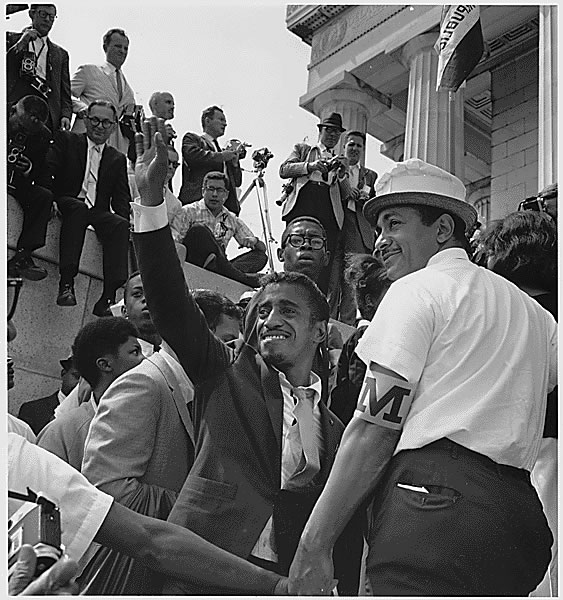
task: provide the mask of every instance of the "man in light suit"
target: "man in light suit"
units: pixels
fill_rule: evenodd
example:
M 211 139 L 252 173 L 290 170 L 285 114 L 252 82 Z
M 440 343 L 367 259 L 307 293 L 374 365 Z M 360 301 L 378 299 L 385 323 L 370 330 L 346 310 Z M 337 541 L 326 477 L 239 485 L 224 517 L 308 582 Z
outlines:
M 344 220 L 341 186 L 346 174 L 346 158 L 333 156 L 341 135 L 345 130 L 342 126 L 342 119 L 340 113 L 332 113 L 318 124 L 319 132 L 318 144 L 311 146 L 301 143 L 295 145 L 291 154 L 280 166 L 279 174 L 282 179 L 292 179 L 290 186 L 291 191 L 287 194 L 282 209 L 282 220 L 287 223 L 300 216 L 312 216 L 318 219 L 325 229 L 327 237 L 327 248 L 331 258 L 321 282 L 321 288 L 326 294 L 328 290 L 328 277 L 334 257 L 338 235 Z
M 136 178 L 142 204 L 133 205 L 135 227 L 134 240 L 151 314 L 157 328 L 176 353 L 181 364 L 196 387 L 194 398 L 194 424 L 198 441 L 194 464 L 170 514 L 169 521 L 183 525 L 223 548 L 273 571 L 285 572 L 288 567 L 305 521 L 328 475 L 343 426 L 325 405 L 327 389 L 311 370 L 314 357 L 326 339 L 328 304 L 317 286 L 307 277 L 299 273 L 272 274 L 247 307 L 245 333 L 246 343 L 241 341 L 235 351 L 229 348 L 213 335 L 185 282 L 167 222 L 166 209 L 161 192 L 167 158 L 162 122 L 158 136 L 156 118 L 149 122 L 151 137 L 137 140 Z M 359 564 L 351 564 L 347 549 L 360 531 L 352 527 L 342 539 L 342 547 L 335 551 L 335 560 L 343 559 L 340 574 L 340 592 L 357 593 Z M 164 593 L 203 593 L 202 588 L 191 590 L 175 581 L 169 581 Z
M 182 142 L 182 183 L 179 198 L 183 205 L 192 203 L 199 200 L 203 197 L 202 187 L 205 175 L 211 171 L 223 171 L 229 180 L 229 193 L 224 204 L 226 209 L 238 216 L 240 212 L 240 206 L 237 196 L 236 188 L 242 185 L 242 172 L 238 161 L 247 155 L 243 146 L 239 151 L 221 149 L 217 140 L 224 135 L 227 123 L 224 113 L 218 106 L 211 106 L 203 111 L 201 118 L 203 131 L 202 135 L 189 132 L 184 135 Z
M 349 162 L 347 177 L 342 183 L 342 196 L 344 203 L 344 219 L 342 228 L 339 233 L 329 283 L 329 303 L 331 311 L 331 317 L 347 324 L 354 325 L 356 321 L 356 308 L 353 291 L 344 278 L 345 258 L 346 254 L 355 253 L 372 254 L 375 240 L 374 231 L 363 214 L 363 206 L 366 201 L 375 195 L 374 187 L 377 177 L 377 173 L 363 166 L 364 153 L 366 137 L 364 133 L 357 131 L 349 131 L 345 138 L 344 153 Z
M 89 481 L 127 507 L 151 517 L 166 519 L 193 463 L 195 442 L 193 426 L 188 406 L 193 398 L 193 386 L 170 349 L 165 344 L 140 364 L 114 381 L 101 398 L 85 444 L 82 471 Z M 145 340 L 160 342 L 160 337 L 150 334 L 154 329 L 146 301 L 141 277 L 137 273 L 129 279 L 125 289 L 123 314 L 136 323 L 140 334 L 139 341 L 144 349 L 149 345 Z M 155 576 L 137 563 L 120 593 L 135 594 L 152 594 L 159 590 L 150 583 Z M 104 588 L 103 573 L 96 573 L 95 558 L 84 576 L 83 584 L 88 585 L 89 594 L 101 593 Z M 129 561 L 124 557 L 119 557 L 114 553 L 117 561 Z M 99 551 L 103 556 L 110 551 L 106 548 Z
M 69 67 L 69 55 L 65 49 L 53 43 L 48 37 L 57 15 L 56 7 L 52 4 L 31 4 L 29 15 L 32 23 L 21 32 L 7 32 L 6 79 L 7 85 L 6 90 L 8 106 L 11 106 L 24 96 L 31 94 L 41 97 L 48 103 L 49 116 L 46 124 L 53 133 L 59 129 L 66 130 L 70 128 L 70 121 L 72 114 Z M 31 70 L 22 71 L 22 61 L 25 57 L 27 65 L 34 64 Z M 47 84 L 49 90 L 42 89 L 41 83 Z
M 55 199 L 62 216 L 60 240 L 60 280 L 57 301 L 58 306 L 75 306 L 74 278 L 77 274 L 87 226 L 92 225 L 103 246 L 103 266 L 104 284 L 102 295 L 93 308 L 95 316 L 110 316 L 109 308 L 115 301 L 116 290 L 127 280 L 127 257 L 129 228 L 130 196 L 125 155 L 105 143 L 116 126 L 116 110 L 109 102 L 100 100 L 92 102 L 88 109 L 86 121 L 87 133 L 61 132 L 50 149 L 46 161 L 46 175 L 45 186 L 53 190 Z
M 88 64 L 79 66 L 70 81 L 72 96 L 72 110 L 77 115 L 71 130 L 77 133 L 83 133 L 86 129 L 85 118 L 89 104 L 96 99 L 104 99 L 110 102 L 116 107 L 118 121 L 125 115 L 130 115 L 134 112 L 135 102 L 134 94 L 121 69 L 128 55 L 129 40 L 125 32 L 121 29 L 111 29 L 103 36 L 103 49 L 106 55 L 106 61 L 103 65 Z M 129 141 L 118 126 L 112 132 L 108 140 L 109 145 L 126 154 L 129 147 Z

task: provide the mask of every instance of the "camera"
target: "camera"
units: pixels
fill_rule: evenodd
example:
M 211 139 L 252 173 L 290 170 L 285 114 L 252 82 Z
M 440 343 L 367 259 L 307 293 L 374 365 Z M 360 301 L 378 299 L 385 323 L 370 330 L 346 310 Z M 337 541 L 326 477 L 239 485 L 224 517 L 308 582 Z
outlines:
M 254 162 L 254 168 L 260 170 L 265 169 L 270 159 L 274 156 L 267 147 L 265 147 L 254 151 L 252 154 L 252 159 Z
M 295 188 L 295 187 L 292 180 L 282 185 L 282 193 L 281 197 L 277 200 L 276 201 L 276 205 L 281 206 L 284 204 L 287 199 L 293 192 Z
M 9 189 L 13 191 L 15 188 L 13 181 L 16 172 L 15 166 L 18 160 L 25 150 L 27 138 L 26 134 L 18 131 L 9 141 L 7 151 L 8 180 L 7 183 Z
M 15 566 L 20 548 L 25 544 L 29 544 L 34 547 L 37 557 L 36 568 L 34 578 L 39 576 L 50 567 L 62 556 L 60 512 L 54 503 L 41 496 L 37 495 L 28 489 L 28 496 L 19 497 L 17 498 L 29 500 L 14 513 L 8 523 L 9 550 L 8 555 L 8 569 L 10 574 Z M 29 501 L 35 504 L 30 506 Z
M 22 58 L 20 66 L 20 77 L 31 77 L 35 76 L 36 61 L 34 53 L 29 51 L 22 52 Z
M 24 78 L 29 82 L 30 86 L 34 89 L 46 100 L 51 92 L 51 88 L 43 79 L 36 74 L 36 60 L 34 52 L 24 51 L 20 65 L 20 77 Z

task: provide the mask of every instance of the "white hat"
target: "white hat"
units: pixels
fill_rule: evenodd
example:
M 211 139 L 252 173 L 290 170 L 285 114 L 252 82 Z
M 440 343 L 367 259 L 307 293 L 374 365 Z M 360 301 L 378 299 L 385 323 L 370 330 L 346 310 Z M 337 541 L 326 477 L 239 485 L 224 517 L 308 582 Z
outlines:
M 364 206 L 364 216 L 372 225 L 376 225 L 379 213 L 385 208 L 398 205 L 425 205 L 440 208 L 461 218 L 466 226 L 466 231 L 472 231 L 477 221 L 477 211 L 465 200 L 466 190 L 461 180 L 444 170 L 419 159 L 413 158 L 396 164 L 390 171 L 382 175 L 375 187 L 375 197 L 370 199 Z

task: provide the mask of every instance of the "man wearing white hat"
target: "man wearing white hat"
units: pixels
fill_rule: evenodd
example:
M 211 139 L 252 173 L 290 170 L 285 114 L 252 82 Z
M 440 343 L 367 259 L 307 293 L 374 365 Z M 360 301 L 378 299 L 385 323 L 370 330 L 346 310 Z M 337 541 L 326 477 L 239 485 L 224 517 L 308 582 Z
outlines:
M 290 572 L 290 594 L 328 594 L 332 586 L 331 548 L 350 515 L 372 493 L 374 498 L 366 573 L 374 595 L 437 595 L 527 596 L 539 584 L 549 562 L 552 537 L 530 477 L 541 439 L 547 393 L 556 385 L 557 326 L 551 315 L 507 280 L 470 262 L 465 250 L 465 234 L 470 234 L 478 216 L 466 200 L 463 182 L 441 169 L 414 158 L 398 164 L 376 184 L 376 196 L 366 203 L 363 214 L 380 232 L 376 245 L 393 283 L 355 351 L 368 366 L 356 413 L 344 434 L 331 474 L 306 526 Z

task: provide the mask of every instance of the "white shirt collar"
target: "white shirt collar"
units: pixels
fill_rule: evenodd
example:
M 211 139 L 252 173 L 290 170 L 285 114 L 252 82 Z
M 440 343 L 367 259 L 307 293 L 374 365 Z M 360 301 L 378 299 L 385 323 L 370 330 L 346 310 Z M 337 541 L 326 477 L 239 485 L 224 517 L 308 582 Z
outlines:
M 427 266 L 456 259 L 461 259 L 469 261 L 469 258 L 466 251 L 464 249 L 457 247 L 453 248 L 449 248 L 439 251 L 428 260 Z
M 305 386 L 293 386 L 288 380 L 285 374 L 278 370 L 273 367 L 279 374 L 280 386 L 286 389 L 291 395 L 291 391 L 295 388 L 308 389 L 312 389 L 315 393 L 315 395 L 313 403 L 313 407 L 317 407 L 319 403 L 321 398 L 322 384 L 320 377 L 315 373 L 311 370 L 310 376 L 309 385 Z
M 214 148 L 215 146 L 215 142 L 217 142 L 218 143 L 216 139 L 212 138 L 207 132 L 203 132 L 202 137 L 206 139 Z
M 58 401 L 59 405 L 60 405 L 67 396 L 61 391 L 63 390 L 59 390 L 57 396 Z

